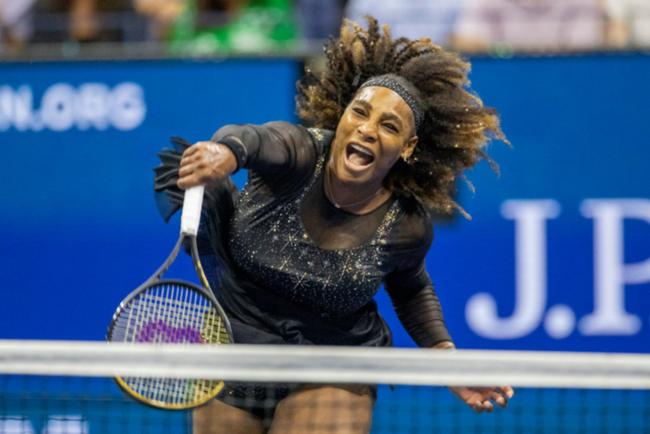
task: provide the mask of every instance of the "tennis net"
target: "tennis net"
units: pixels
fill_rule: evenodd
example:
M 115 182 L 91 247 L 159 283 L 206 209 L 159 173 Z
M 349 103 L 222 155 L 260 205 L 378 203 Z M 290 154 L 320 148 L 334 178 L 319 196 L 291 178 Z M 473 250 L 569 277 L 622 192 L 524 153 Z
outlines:
M 193 433 L 311 433 L 467 433 L 650 433 L 650 355 L 583 353 L 491 351 L 455 351 L 378 348 L 255 346 L 250 345 L 194 346 L 84 342 L 0 341 L 0 434 Z M 192 410 L 175 411 L 156 409 L 143 404 L 121 392 L 113 377 L 223 380 L 227 384 L 217 397 L 192 415 Z M 505 409 L 496 408 L 493 413 L 476 414 L 448 391 L 448 385 L 494 386 L 512 385 L 516 393 Z

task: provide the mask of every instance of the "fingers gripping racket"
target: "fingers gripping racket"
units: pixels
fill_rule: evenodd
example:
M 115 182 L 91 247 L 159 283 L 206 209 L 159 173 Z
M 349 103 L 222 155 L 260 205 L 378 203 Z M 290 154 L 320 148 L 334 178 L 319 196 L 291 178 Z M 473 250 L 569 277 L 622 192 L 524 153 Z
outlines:
M 152 276 L 123 300 L 114 315 L 108 330 L 108 340 L 112 342 L 202 344 L 226 344 L 232 342 L 230 325 L 224 312 L 214 297 L 200 262 L 196 238 L 201 215 L 204 186 L 197 186 L 186 190 L 182 211 L 180 236 L 170 255 Z M 121 388 L 134 398 L 154 407 L 168 409 L 185 409 L 200 405 L 215 397 L 223 387 L 223 381 L 213 380 L 115 377 Z M 190 241 L 191 255 L 201 286 L 180 280 L 162 279 L 163 275 L 175 260 L 186 238 Z

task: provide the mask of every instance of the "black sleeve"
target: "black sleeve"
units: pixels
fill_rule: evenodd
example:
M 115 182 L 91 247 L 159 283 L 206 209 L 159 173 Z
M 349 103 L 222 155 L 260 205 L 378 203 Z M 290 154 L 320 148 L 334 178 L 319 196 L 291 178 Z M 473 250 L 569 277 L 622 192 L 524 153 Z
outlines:
M 386 276 L 384 280 L 384 286 L 391 299 L 399 319 L 406 330 L 419 347 L 431 347 L 443 341 L 452 341 L 447 329 L 438 297 L 425 266 L 425 256 L 431 244 L 433 237 L 433 231 L 429 220 L 415 219 L 411 218 L 405 222 L 405 227 L 401 232 L 399 243 L 401 260 L 397 262 L 395 270 Z
M 301 126 L 285 122 L 271 122 L 260 126 L 252 125 L 228 125 L 221 128 L 213 135 L 212 141 L 223 144 L 232 150 L 237 159 L 238 169 L 243 167 L 254 171 L 262 177 L 273 176 L 277 181 L 278 177 L 286 178 L 292 176 L 298 171 L 312 167 L 317 158 L 318 150 L 307 129 Z

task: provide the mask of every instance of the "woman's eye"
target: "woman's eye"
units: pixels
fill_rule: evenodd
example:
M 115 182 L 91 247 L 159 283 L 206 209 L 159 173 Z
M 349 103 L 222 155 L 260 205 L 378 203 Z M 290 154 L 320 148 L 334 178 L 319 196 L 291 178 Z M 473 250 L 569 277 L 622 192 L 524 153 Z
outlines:
M 395 133 L 399 132 L 398 128 L 395 125 L 391 124 L 384 124 L 384 127 L 390 131 L 394 133 Z
M 353 108 L 353 112 L 356 114 L 361 115 L 359 116 L 364 116 L 365 114 L 364 110 L 359 108 Z

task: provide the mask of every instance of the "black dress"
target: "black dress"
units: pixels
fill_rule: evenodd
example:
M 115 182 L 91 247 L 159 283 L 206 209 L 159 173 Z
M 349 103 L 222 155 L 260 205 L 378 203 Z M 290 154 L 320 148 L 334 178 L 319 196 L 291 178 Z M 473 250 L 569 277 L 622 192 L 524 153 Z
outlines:
M 236 154 L 239 166 L 249 169 L 248 182 L 240 194 L 229 179 L 207 190 L 199 246 L 205 268 L 217 297 L 230 319 L 235 343 L 389 346 L 391 342 L 390 331 L 379 314 L 373 298 L 382 282 L 390 295 L 402 323 L 418 345 L 429 347 L 441 341 L 450 341 L 437 298 L 424 264 L 424 258 L 433 238 L 430 214 L 415 201 L 407 198 L 393 198 L 372 212 L 361 216 L 352 214 L 333 206 L 323 193 L 323 170 L 333 136 L 331 131 L 305 128 L 284 122 L 275 122 L 259 126 L 226 126 L 215 133 L 212 140 L 226 145 Z M 176 140 L 176 150 L 159 153 L 162 163 L 156 170 L 155 188 L 160 208 L 167 220 L 180 206 L 183 193 L 175 186 L 183 143 Z

